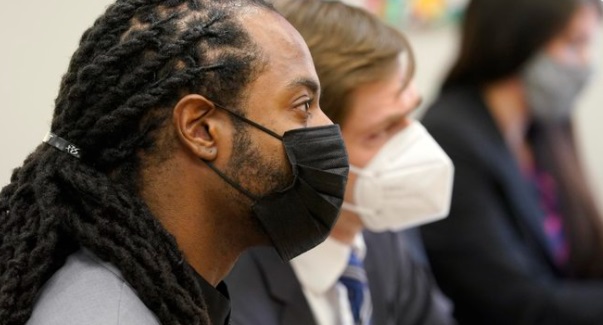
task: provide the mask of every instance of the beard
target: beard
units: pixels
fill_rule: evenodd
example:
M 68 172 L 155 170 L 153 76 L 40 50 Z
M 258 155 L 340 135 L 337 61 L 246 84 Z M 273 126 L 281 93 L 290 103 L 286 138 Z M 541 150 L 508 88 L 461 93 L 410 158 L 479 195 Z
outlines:
M 232 156 L 226 167 L 225 175 L 255 197 L 262 197 L 280 190 L 284 189 L 293 183 L 291 168 L 288 160 L 284 155 L 281 159 L 271 158 L 276 156 L 266 154 L 253 142 L 246 125 L 237 125 L 240 121 L 235 121 L 235 133 L 233 141 Z M 264 245 L 270 245 L 271 241 L 263 226 L 253 212 L 252 207 L 254 202 L 250 205 L 250 198 L 239 191 L 231 187 L 229 202 L 237 206 L 238 224 L 243 231 L 235 236 L 240 241 L 244 242 L 247 246 Z
M 293 182 L 291 168 L 287 158 L 284 155 L 280 160 L 270 159 L 271 156 L 261 152 L 261 150 L 252 140 L 246 125 L 239 125 L 235 127 L 236 132 L 234 136 L 232 153 L 232 157 L 227 166 L 226 175 L 256 197 L 262 197 L 268 194 L 284 189 Z

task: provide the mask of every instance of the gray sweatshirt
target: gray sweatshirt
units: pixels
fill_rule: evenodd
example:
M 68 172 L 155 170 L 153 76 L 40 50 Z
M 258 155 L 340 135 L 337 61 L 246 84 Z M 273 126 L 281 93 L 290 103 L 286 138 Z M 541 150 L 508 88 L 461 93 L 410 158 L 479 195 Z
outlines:
M 120 272 L 113 266 L 101 260 L 88 250 L 82 249 L 68 257 L 65 265 L 52 276 L 42 289 L 35 303 L 33 313 L 26 325 L 160 325 L 157 318 L 142 302 L 130 286 L 122 277 Z

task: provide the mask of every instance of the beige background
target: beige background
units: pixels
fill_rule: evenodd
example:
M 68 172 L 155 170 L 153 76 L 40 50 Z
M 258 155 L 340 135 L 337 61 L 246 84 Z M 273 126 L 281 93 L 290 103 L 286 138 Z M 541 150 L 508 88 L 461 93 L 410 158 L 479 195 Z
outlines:
M 1 102 L 0 127 L 0 187 L 7 183 L 12 169 L 20 165 L 23 160 L 39 143 L 48 130 L 52 114 L 54 99 L 57 93 L 61 76 L 65 72 L 71 55 L 76 48 L 81 34 L 104 10 L 111 0 L 36 0 L 13 2 L 0 11 L 0 98 Z M 603 205 L 603 144 L 603 124 L 603 51 L 599 50 L 598 56 L 600 72 L 580 101 L 576 122 L 578 126 L 580 142 L 586 165 L 600 204 Z M 447 27 L 434 30 L 408 33 L 418 57 L 418 68 L 417 81 L 428 102 L 432 99 L 436 92 L 438 83 L 455 53 L 457 36 L 455 28 Z M 599 38 L 603 41 L 603 32 Z

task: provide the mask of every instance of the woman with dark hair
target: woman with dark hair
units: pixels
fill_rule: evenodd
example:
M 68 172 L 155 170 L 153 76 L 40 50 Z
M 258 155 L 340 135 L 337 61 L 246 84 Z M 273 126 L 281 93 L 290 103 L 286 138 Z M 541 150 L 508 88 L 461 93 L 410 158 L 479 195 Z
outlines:
M 424 239 L 437 280 L 456 305 L 455 315 L 462 324 L 603 324 L 603 234 L 602 217 L 588 188 L 581 166 L 574 139 L 571 116 L 575 100 L 592 71 L 592 49 L 602 15 L 601 2 L 597 0 L 478 0 L 469 5 L 463 28 L 460 54 L 445 82 L 441 94 L 423 119 L 426 127 L 453 160 L 456 168 L 454 191 L 449 219 L 422 228 Z

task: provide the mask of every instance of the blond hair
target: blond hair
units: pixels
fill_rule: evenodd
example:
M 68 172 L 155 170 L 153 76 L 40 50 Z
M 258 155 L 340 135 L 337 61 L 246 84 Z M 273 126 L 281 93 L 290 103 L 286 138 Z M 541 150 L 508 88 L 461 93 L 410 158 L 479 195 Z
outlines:
M 407 40 L 401 32 L 384 23 L 377 17 L 363 9 L 345 4 L 338 1 L 308 0 L 272 0 L 273 4 L 280 13 L 298 30 L 305 40 L 311 52 L 321 84 L 322 92 L 320 103 L 322 109 L 334 122 L 342 124 L 349 113 L 350 93 L 360 85 L 385 79 L 391 75 L 399 61 L 400 55 L 406 54 L 408 62 L 405 82 L 409 81 L 414 73 L 415 63 L 411 48 Z

